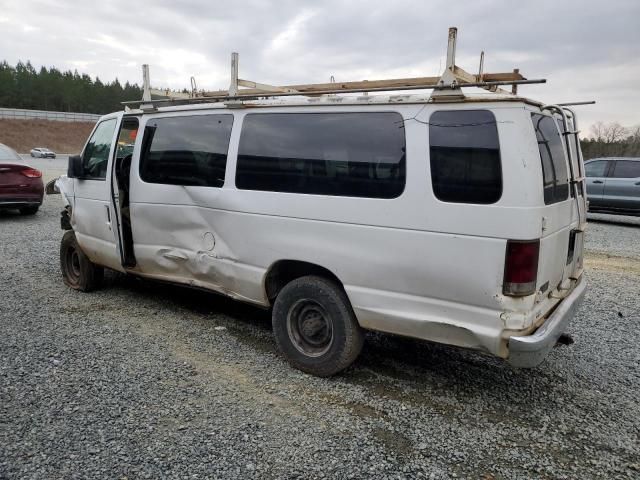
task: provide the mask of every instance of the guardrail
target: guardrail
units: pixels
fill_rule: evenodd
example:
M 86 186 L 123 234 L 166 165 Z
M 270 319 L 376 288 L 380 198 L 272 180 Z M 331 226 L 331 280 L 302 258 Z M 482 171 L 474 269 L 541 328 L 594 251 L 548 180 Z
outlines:
M 0 119 L 18 119 L 22 120 L 29 119 L 42 119 L 58 121 L 73 122 L 97 122 L 101 115 L 93 114 L 69 112 L 62 112 L 24 109 L 0 108 Z

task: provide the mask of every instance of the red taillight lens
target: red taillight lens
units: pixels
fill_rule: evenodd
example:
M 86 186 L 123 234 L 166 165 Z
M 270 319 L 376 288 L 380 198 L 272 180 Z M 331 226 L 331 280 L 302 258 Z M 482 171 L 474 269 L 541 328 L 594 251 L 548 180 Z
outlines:
M 521 241 L 509 240 L 506 247 L 505 268 L 503 288 L 503 294 L 511 296 L 525 296 L 534 293 L 536 288 L 540 240 L 528 241 Z
M 20 173 L 25 176 L 29 178 L 38 178 L 42 177 L 42 173 L 39 170 L 31 168 L 25 168 L 27 169 L 23 169 Z

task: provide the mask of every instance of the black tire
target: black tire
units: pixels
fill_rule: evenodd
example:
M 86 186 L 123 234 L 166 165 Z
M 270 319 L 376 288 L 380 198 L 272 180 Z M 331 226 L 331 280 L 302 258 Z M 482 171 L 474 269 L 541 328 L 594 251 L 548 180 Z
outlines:
M 296 279 L 287 284 L 279 293 L 274 304 L 272 316 L 273 330 L 277 344 L 287 360 L 293 366 L 307 373 L 322 377 L 328 377 L 343 370 L 353 363 L 361 351 L 364 340 L 364 334 L 356 319 L 346 294 L 341 287 L 331 280 L 316 276 L 305 276 Z
M 60 264 L 64 283 L 71 288 L 85 292 L 95 290 L 101 286 L 104 274 L 103 267 L 93 264 L 82 251 L 77 242 L 73 231 L 66 231 L 61 241 L 60 252 Z
M 19 210 L 20 214 L 25 215 L 32 215 L 36 214 L 39 209 L 40 205 L 32 205 L 34 206 L 29 206 L 21 207 Z

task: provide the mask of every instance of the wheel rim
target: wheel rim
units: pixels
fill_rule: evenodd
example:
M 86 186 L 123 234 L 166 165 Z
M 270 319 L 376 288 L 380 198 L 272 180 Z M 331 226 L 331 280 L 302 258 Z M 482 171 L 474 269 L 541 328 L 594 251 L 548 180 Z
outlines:
M 66 259 L 68 276 L 74 283 L 78 282 L 81 274 L 80 265 L 80 258 L 78 252 L 75 248 L 70 248 L 69 254 L 67 255 Z
M 303 299 L 296 302 L 289 310 L 287 318 L 287 328 L 289 337 L 296 349 L 305 355 L 313 357 L 317 357 L 326 353 L 330 348 L 333 342 L 333 327 L 331 318 L 323 307 L 316 301 L 309 299 Z

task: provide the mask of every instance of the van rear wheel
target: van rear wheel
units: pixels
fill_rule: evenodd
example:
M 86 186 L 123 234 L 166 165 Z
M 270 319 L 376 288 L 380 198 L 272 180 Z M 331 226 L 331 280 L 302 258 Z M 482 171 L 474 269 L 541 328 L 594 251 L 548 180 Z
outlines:
M 331 376 L 348 367 L 358 356 L 363 346 L 364 334 L 357 321 L 345 292 L 335 283 L 319 276 L 304 276 L 290 282 L 280 291 L 274 304 L 272 316 L 273 328 L 277 344 L 290 364 L 304 372 L 323 377 Z
M 64 283 L 71 288 L 85 292 L 92 291 L 99 287 L 102 283 L 104 272 L 103 268 L 92 263 L 82 251 L 78 244 L 73 231 L 66 231 L 62 239 L 60 249 L 60 261 L 63 278 Z

